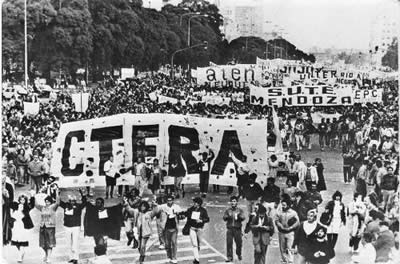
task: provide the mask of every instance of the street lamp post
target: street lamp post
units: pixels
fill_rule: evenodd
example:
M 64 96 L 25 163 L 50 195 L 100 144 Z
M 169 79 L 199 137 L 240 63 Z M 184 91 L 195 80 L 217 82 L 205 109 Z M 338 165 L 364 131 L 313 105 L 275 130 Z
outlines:
M 177 53 L 191 49 L 196 47 L 205 46 L 206 49 L 209 42 L 205 41 L 203 43 L 194 45 L 192 46 L 181 49 L 179 49 L 172 53 L 171 58 L 171 78 L 173 81 L 174 77 L 174 57 Z
M 191 13 L 186 13 L 181 15 L 180 18 L 180 22 L 179 23 L 181 27 L 182 25 L 182 20 L 184 16 L 193 15 L 198 15 L 201 13 L 199 12 L 189 12 Z
M 27 36 L 28 38 L 27 31 L 27 1 L 29 0 L 25 0 L 24 3 L 24 60 L 25 82 L 25 88 L 27 91 L 28 87 L 28 49 Z
M 208 17 L 208 15 L 206 14 L 202 15 L 198 14 L 198 15 L 193 16 L 188 19 L 188 37 L 187 44 L 188 48 L 190 45 L 191 27 L 191 21 L 193 18 L 202 17 Z

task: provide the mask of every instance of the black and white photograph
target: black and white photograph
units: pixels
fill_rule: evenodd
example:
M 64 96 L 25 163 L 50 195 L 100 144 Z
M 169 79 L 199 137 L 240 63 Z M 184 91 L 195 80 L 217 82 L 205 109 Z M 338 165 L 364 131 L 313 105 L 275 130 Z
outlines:
M 1 128 L 2 232 L 0 263 L 9 264 L 314 264 L 400 264 L 399 234 L 400 200 L 399 68 L 400 0 L 1 0 Z

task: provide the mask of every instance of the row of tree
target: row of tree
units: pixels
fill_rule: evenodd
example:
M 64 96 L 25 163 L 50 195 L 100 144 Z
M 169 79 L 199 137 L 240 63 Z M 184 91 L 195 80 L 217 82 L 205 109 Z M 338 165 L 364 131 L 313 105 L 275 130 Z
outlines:
M 259 38 L 251 37 L 237 39 L 229 43 L 224 39 L 221 30 L 223 19 L 217 7 L 204 1 L 184 0 L 180 6 L 167 5 L 160 11 L 143 8 L 141 0 L 10 0 L 5 0 L 2 5 L 3 27 L 2 39 L 3 47 L 2 57 L 5 71 L 9 74 L 15 69 L 23 70 L 24 56 L 24 2 L 27 1 L 28 43 L 28 62 L 31 78 L 36 71 L 49 78 L 51 71 L 68 73 L 74 76 L 78 68 L 89 68 L 90 72 L 99 74 L 103 72 L 122 67 L 134 67 L 140 70 L 157 70 L 160 65 L 168 64 L 174 51 L 187 47 L 189 13 L 207 14 L 207 16 L 200 16 L 191 19 L 191 28 L 190 44 L 194 45 L 207 41 L 207 48 L 194 48 L 175 54 L 175 64 L 195 66 L 206 66 L 210 60 L 221 65 L 234 59 L 241 63 L 255 63 L 256 57 L 279 57 L 315 61 L 315 57 L 304 53 L 285 40 L 277 39 L 268 42 L 269 51 L 266 55 L 267 42 Z

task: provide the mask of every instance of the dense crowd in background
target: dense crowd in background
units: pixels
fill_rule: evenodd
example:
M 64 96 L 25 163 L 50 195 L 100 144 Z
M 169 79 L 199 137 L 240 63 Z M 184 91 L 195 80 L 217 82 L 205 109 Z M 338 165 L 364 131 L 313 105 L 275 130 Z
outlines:
M 47 262 L 55 245 L 54 237 L 56 225 L 53 218 L 59 205 L 65 212 L 64 225 L 72 235 L 81 224 L 75 218 L 80 217 L 82 209 L 91 210 L 100 217 L 88 218 L 85 227 L 85 235 L 93 236 L 96 245 L 95 252 L 99 259 L 104 258 L 107 246 L 106 237 L 119 240 L 120 224 L 124 224 L 129 243 L 140 250 L 140 263 L 144 261 L 146 244 L 152 232 L 149 222 L 154 218 L 163 223 L 158 231 L 161 249 L 166 248 L 171 263 L 176 263 L 177 222 L 187 216 L 187 227 L 184 234 L 190 236 L 194 249 L 194 264 L 199 263 L 198 238 L 204 226 L 209 220 L 206 209 L 201 206 L 208 188 L 202 192 L 203 197 L 194 198 L 194 206 L 184 211 L 172 202 L 182 193 L 179 185 L 172 186 L 172 192 L 160 185 L 162 179 L 160 164 L 144 164 L 143 160 L 137 161 L 132 169 L 139 183 L 133 189 L 125 188 L 125 194 L 120 187 L 117 195 L 123 197 L 123 203 L 108 209 L 115 213 L 106 222 L 99 215 L 104 209 L 104 198 L 97 198 L 94 206 L 84 198 L 91 195 L 89 191 L 82 194 L 82 204 L 76 204 L 76 197 L 70 197 L 68 202 L 61 202 L 53 177 L 49 176 L 52 156 L 52 146 L 63 123 L 124 113 L 170 113 L 201 116 L 211 118 L 239 119 L 244 118 L 259 119 L 266 118 L 271 122 L 268 127 L 270 146 L 280 137 L 285 148 L 300 151 L 318 147 L 323 151 L 336 149 L 342 152 L 343 162 L 343 182 L 354 184 L 354 200 L 348 205 L 343 205 L 341 192 L 337 191 L 323 208 L 320 192 L 327 189 L 323 175 L 324 167 L 320 159 L 303 162 L 299 153 L 291 151 L 284 161 L 277 159 L 276 155 L 271 155 L 268 160 L 269 170 L 267 184 L 263 189 L 255 180 L 258 176 L 252 172 L 245 160 L 233 159 L 237 168 L 238 194 L 230 198 L 230 204 L 223 217 L 227 224 L 227 260 L 233 261 L 232 242 L 236 242 L 237 256 L 241 260 L 242 237 L 242 221 L 246 232 L 252 232 L 254 238 L 263 237 L 255 242 L 255 263 L 264 263 L 268 244 L 275 233 L 279 239 L 282 263 L 293 263 L 295 248 L 299 263 L 327 263 L 333 258 L 340 227 L 350 221 L 350 236 L 349 245 L 352 249 L 354 263 L 389 263 L 394 260 L 394 247 L 398 250 L 399 214 L 399 195 L 398 94 L 398 81 L 383 81 L 376 85 L 384 90 L 382 103 L 347 106 L 323 107 L 285 107 L 276 109 L 280 119 L 279 136 L 273 133 L 271 107 L 250 105 L 249 89 L 238 90 L 230 87 L 219 89 L 194 84 L 193 80 L 183 77 L 172 80 L 166 74 L 158 73 L 120 82 L 109 77 L 90 90 L 89 108 L 83 113 L 76 111 L 68 92 L 59 93 L 56 100 L 40 106 L 39 115 L 24 115 L 22 102 L 36 100 L 31 93 L 11 100 L 3 100 L 2 116 L 3 168 L 8 179 L 3 181 L 3 208 L 7 201 L 12 209 L 8 217 L 18 220 L 3 235 L 3 241 L 17 246 L 22 262 L 26 241 L 23 237 L 23 231 L 32 227 L 21 222 L 35 205 L 34 195 L 43 192 L 47 195 L 43 205 L 35 204 L 42 214 L 41 221 L 40 245 L 44 250 Z M 231 98 L 230 104 L 223 106 L 199 103 L 203 95 L 215 95 Z M 14 202 L 12 185 L 22 186 L 30 183 L 32 200 L 22 195 Z M 315 123 L 311 115 L 315 112 L 330 114 L 339 114 L 337 118 L 323 118 L 320 123 Z M 145 187 L 158 197 L 153 204 L 141 199 Z M 158 103 L 150 94 L 178 99 L 178 103 Z M 210 158 L 205 152 L 198 165 L 201 171 Z M 244 211 L 236 206 L 239 199 L 245 199 L 248 209 Z M 274 181 L 280 177 L 286 178 L 286 186 L 277 186 Z M 77 263 L 77 245 L 73 244 L 72 262 Z M 318 136 L 319 147 L 311 144 L 313 136 Z M 107 195 L 113 196 L 113 183 L 111 190 L 107 189 Z M 10 232 L 16 227 L 16 239 Z M 113 160 L 111 156 L 107 166 L 112 166 Z M 80 209 L 69 213 L 71 207 Z M 214 186 L 214 191 L 220 190 Z

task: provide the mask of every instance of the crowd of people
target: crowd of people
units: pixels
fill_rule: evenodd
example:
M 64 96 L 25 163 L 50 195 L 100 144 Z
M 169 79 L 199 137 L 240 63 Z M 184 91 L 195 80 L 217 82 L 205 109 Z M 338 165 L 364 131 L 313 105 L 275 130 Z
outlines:
M 194 198 L 192 207 L 184 209 L 174 203 L 174 199 L 185 195 L 179 180 L 172 186 L 162 186 L 165 172 L 155 159 L 152 164 L 146 164 L 141 156 L 131 169 L 136 181 L 133 188 L 118 186 L 117 195 L 122 198 L 121 203 L 105 208 L 104 198 L 88 199 L 92 194 L 90 188 L 81 192 L 81 202 L 74 196 L 69 196 L 67 201 L 61 201 L 55 178 L 50 175 L 52 147 L 61 125 L 66 122 L 102 117 L 122 113 L 171 113 L 218 118 L 268 118 L 271 124 L 268 128 L 271 145 L 278 136 L 273 133 L 271 107 L 250 105 L 249 91 L 245 89 L 239 91 L 228 87 L 222 91 L 206 86 L 198 86 L 189 79 L 183 78 L 171 79 L 163 73 L 151 75 L 118 83 L 110 78 L 90 90 L 89 108 L 84 112 L 76 112 L 69 93 L 59 93 L 57 100 L 41 105 L 37 115 L 24 115 L 23 102 L 31 100 L 29 95 L 5 101 L 2 108 L 3 120 L 3 186 L 3 242 L 15 245 L 19 253 L 19 263 L 24 259 L 24 248 L 29 246 L 25 232 L 34 226 L 29 213 L 35 206 L 40 212 L 40 224 L 39 243 L 44 252 L 44 262 L 50 262 L 52 250 L 56 245 L 55 236 L 56 222 L 54 217 L 59 206 L 64 211 L 64 226 L 71 241 L 70 262 L 77 263 L 79 258 L 79 238 L 82 210 L 86 211 L 84 224 L 85 236 L 93 236 L 95 244 L 95 263 L 107 263 L 107 238 L 119 240 L 122 225 L 130 244 L 140 252 L 139 264 L 145 261 L 147 241 L 154 232 L 150 224 L 156 218 L 160 247 L 165 250 L 170 263 L 177 263 L 177 241 L 179 220 L 187 219 L 181 234 L 190 236 L 195 264 L 200 262 L 199 248 L 204 225 L 210 221 L 207 211 L 202 205 L 208 191 L 208 181 L 200 181 L 201 197 Z M 398 118 L 398 81 L 383 81 L 377 85 L 384 90 L 383 102 L 363 105 L 326 107 L 286 107 L 276 109 L 280 120 L 280 136 L 285 146 L 299 151 L 313 148 L 311 141 L 313 134 L 318 136 L 320 150 L 341 149 L 343 158 L 343 176 L 345 184 L 354 183 L 354 200 L 347 206 L 342 203 L 342 192 L 336 191 L 323 207 L 321 192 L 327 189 L 323 173 L 324 167 L 320 158 L 311 163 L 302 161 L 300 154 L 292 152 L 282 162 L 273 154 L 268 159 L 269 170 L 267 184 L 263 189 L 256 181 L 257 175 L 253 173 L 247 164 L 245 156 L 242 161 L 230 156 L 236 166 L 238 182 L 238 194 L 230 197 L 230 202 L 222 218 L 227 228 L 227 261 L 233 261 L 233 240 L 236 245 L 236 257 L 242 261 L 242 231 L 253 234 L 255 264 L 265 263 L 267 249 L 272 237 L 278 237 L 282 263 L 294 263 L 295 255 L 298 263 L 327 264 L 335 255 L 335 248 L 341 226 L 350 221 L 350 235 L 349 246 L 353 249 L 353 263 L 390 263 L 394 258 L 394 249 L 398 250 L 399 214 L 399 200 L 398 177 L 399 173 Z M 104 165 L 106 176 L 106 199 L 113 198 L 116 174 L 112 155 Z M 199 161 L 200 179 L 207 179 L 213 154 L 211 150 Z M 338 114 L 339 118 L 323 119 L 317 125 L 311 116 L 315 112 L 330 114 Z M 202 102 L 204 96 L 230 98 L 229 103 L 213 104 Z M 32 190 L 29 195 L 21 195 L 14 201 L 15 189 L 28 184 Z M 176 99 L 179 101 L 159 103 L 150 94 Z M 142 196 L 148 188 L 157 199 L 150 202 Z M 242 198 L 246 201 L 247 209 L 243 211 L 237 204 Z M 278 186 L 275 180 L 282 177 L 286 180 L 286 186 Z M 229 196 L 234 191 L 228 188 Z

